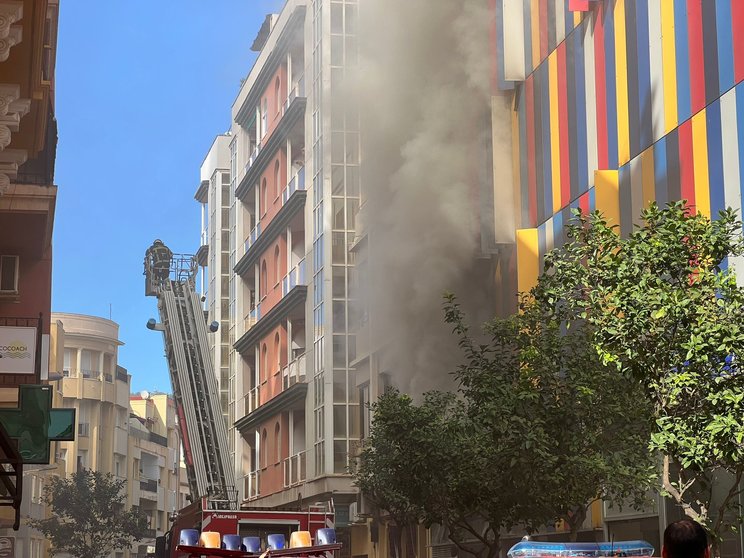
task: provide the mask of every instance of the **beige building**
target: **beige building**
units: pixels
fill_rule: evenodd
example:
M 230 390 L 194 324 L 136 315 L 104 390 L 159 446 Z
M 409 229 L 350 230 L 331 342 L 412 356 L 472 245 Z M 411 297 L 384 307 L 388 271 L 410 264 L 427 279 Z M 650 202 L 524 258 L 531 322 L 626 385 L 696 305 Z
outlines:
M 63 336 L 59 373 L 50 375 L 61 394 L 58 406 L 76 409 L 76 441 L 58 443 L 57 456 L 64 474 L 69 475 L 83 468 L 109 473 L 127 482 L 127 506 L 140 506 L 149 518 L 149 535 L 130 551 L 112 553 L 115 558 L 143 557 L 154 551 L 154 539 L 168 528 L 168 514 L 177 509 L 179 486 L 179 456 L 180 440 L 176 427 L 176 415 L 173 400 L 164 394 L 151 395 L 144 393 L 130 397 L 131 376 L 118 363 L 118 347 L 123 344 L 118 337 L 118 324 L 108 319 L 77 314 L 53 313 L 53 339 Z

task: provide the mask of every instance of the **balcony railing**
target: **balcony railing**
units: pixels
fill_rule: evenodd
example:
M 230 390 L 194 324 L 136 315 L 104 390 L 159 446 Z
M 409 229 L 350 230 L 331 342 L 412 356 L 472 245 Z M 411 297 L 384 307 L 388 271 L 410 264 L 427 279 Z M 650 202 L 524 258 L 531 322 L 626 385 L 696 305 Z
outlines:
M 127 383 L 128 380 L 126 372 L 117 368 L 116 373 L 116 380 L 121 381 Z
M 251 389 L 245 397 L 245 411 L 247 415 L 257 409 L 260 404 L 260 385 Z
M 286 204 L 286 203 L 293 193 L 298 190 L 305 190 L 305 171 L 304 167 L 301 167 L 298 172 L 291 180 L 288 184 L 286 189 L 282 192 L 282 205 Z
M 259 482 L 260 480 L 260 471 L 253 471 L 244 477 L 244 490 L 245 498 L 250 500 L 257 498 L 260 494 Z
M 305 259 L 304 258 L 282 279 L 282 297 L 286 296 L 288 292 L 298 285 L 306 285 Z
M 250 156 L 248 161 L 244 169 L 244 174 L 248 172 L 248 170 L 252 167 L 261 151 L 262 147 L 262 143 L 258 142 Z
M 78 426 L 78 436 L 81 437 L 89 437 L 90 435 L 90 423 L 79 423 Z
M 261 302 L 253 308 L 245 318 L 245 331 L 247 331 L 253 327 L 261 317 Z
M 245 241 L 244 246 L 244 252 L 247 252 L 252 245 L 256 242 L 261 233 L 261 225 L 259 221 L 251 231 L 248 237 Z
M 299 356 L 282 369 L 283 383 L 283 389 L 287 389 L 296 383 L 301 383 L 306 381 L 306 356 L 304 353 Z
M 304 75 L 299 78 L 297 83 L 294 88 L 290 91 L 288 96 L 283 105 L 282 110 L 282 115 L 286 112 L 296 97 L 305 97 L 304 80 Z
M 156 480 L 147 478 L 143 476 L 140 476 L 140 490 L 155 493 L 157 493 L 158 489 L 158 481 Z
M 284 471 L 284 488 L 289 487 L 304 482 L 306 479 L 306 452 L 302 451 L 287 458 L 283 461 Z

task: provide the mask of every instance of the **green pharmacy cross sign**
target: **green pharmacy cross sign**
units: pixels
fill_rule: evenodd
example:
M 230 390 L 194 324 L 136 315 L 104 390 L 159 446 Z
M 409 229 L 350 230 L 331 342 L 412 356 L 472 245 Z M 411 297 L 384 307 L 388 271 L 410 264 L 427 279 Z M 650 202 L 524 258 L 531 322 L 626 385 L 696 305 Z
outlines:
M 25 464 L 50 464 L 50 441 L 74 441 L 75 409 L 52 409 L 52 387 L 47 385 L 21 385 L 19 397 L 20 408 L 6 408 L 0 409 L 0 421 L 7 432 L 9 437 L 17 442 L 18 450 Z

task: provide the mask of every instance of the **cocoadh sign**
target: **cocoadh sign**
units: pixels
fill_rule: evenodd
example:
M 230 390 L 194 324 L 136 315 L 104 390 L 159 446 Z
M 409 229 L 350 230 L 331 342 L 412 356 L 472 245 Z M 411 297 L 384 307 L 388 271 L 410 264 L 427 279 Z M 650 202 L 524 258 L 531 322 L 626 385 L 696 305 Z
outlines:
M 37 328 L 33 327 L 0 327 L 0 374 L 35 374 L 36 341 Z

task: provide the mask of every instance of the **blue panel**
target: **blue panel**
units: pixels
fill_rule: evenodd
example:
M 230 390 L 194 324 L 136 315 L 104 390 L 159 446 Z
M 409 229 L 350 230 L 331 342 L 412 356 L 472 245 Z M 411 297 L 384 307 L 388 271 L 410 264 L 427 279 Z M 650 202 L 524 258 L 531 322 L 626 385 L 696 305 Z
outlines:
M 638 78 L 640 145 L 640 151 L 647 149 L 653 142 L 652 117 L 652 101 L 650 79 L 650 51 L 648 8 L 648 0 L 636 0 L 637 42 L 637 51 L 638 55 L 637 66 Z M 634 62 L 629 61 L 629 65 Z
M 524 2 L 523 7 L 523 18 L 525 34 L 524 46 L 525 58 L 525 70 L 527 75 L 534 70 L 532 62 L 532 42 L 531 19 L 531 15 L 530 2 Z
M 521 212 L 521 223 L 524 225 L 530 223 L 529 210 L 529 198 L 528 159 L 527 155 L 528 151 L 527 142 L 526 117 L 526 95 L 525 86 L 519 88 L 519 95 L 518 100 L 519 104 L 518 111 L 519 144 L 520 186 Z
M 544 186 L 542 203 L 544 209 L 544 220 L 552 214 L 552 183 L 552 154 L 550 149 L 551 143 L 550 114 L 549 67 L 546 59 L 538 69 L 540 75 L 541 91 L 541 112 L 542 130 L 543 164 Z
M 615 50 L 615 41 L 613 12 L 614 2 L 605 0 L 603 10 L 604 15 L 605 47 L 605 56 L 607 124 L 608 164 L 609 169 L 618 169 L 618 135 L 617 112 L 617 104 Z
M 691 97 L 690 74 L 689 49 L 688 22 L 686 0 L 674 0 L 674 15 L 675 41 L 677 80 L 678 122 L 681 123 L 691 117 Z
M 734 68 L 733 49 L 731 1 L 737 2 L 742 0 L 718 0 L 715 2 L 716 10 L 717 32 L 718 62 L 719 93 L 722 94 L 729 90 L 734 85 L 735 79 Z

